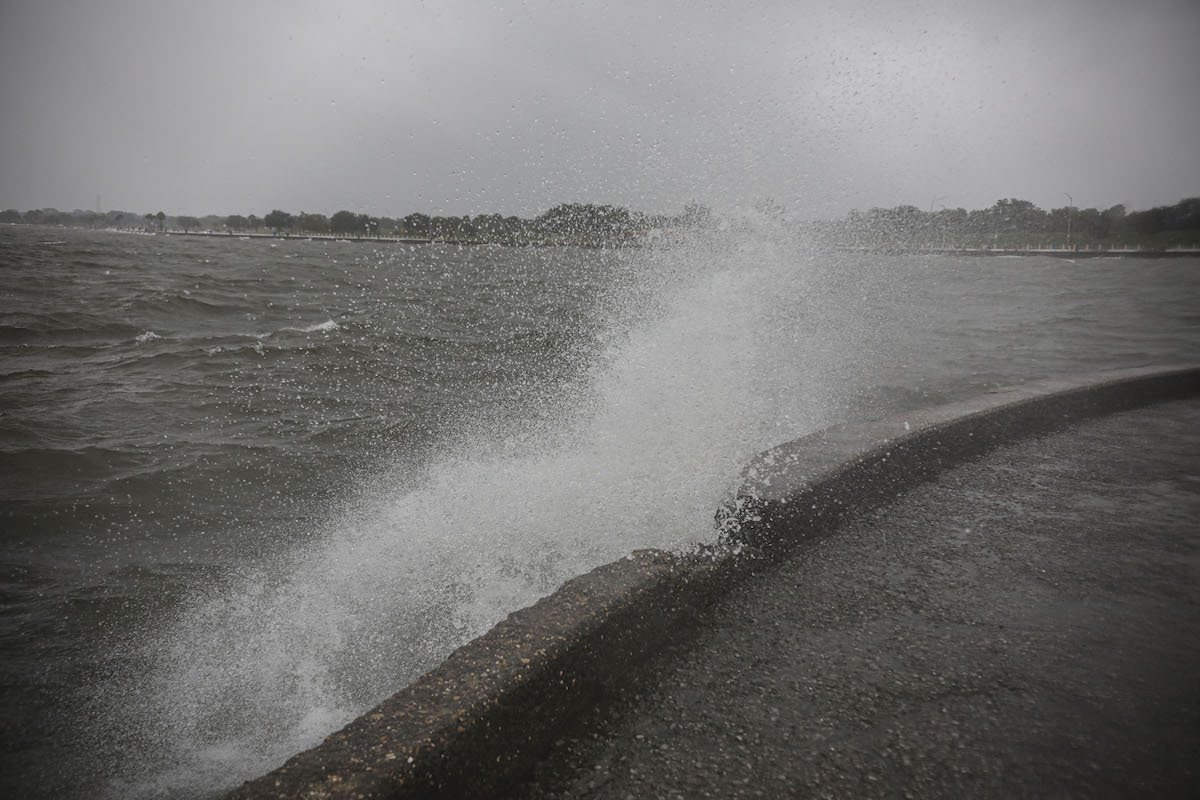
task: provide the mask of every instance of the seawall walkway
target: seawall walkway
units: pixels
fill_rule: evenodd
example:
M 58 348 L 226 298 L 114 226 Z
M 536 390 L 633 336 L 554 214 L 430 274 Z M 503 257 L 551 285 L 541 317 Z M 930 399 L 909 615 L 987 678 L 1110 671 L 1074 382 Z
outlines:
M 837 426 L 764 452 L 747 465 L 737 507 L 725 520 L 741 522 L 724 547 L 684 557 L 645 550 L 580 576 L 451 654 L 446 661 L 319 744 L 231 793 L 238 798 L 529 797 L 856 796 L 1191 796 L 1200 746 L 1200 386 L 1200 365 L 1182 365 L 1039 380 L 966 400 L 871 422 Z
M 1200 400 L 1192 399 L 1094 420 L 1070 431 L 1011 445 L 952 471 L 797 551 L 782 563 L 744 582 L 700 619 L 696 640 L 655 659 L 568 733 L 513 794 L 518 797 L 844 797 L 1193 796 L 1200 773 Z

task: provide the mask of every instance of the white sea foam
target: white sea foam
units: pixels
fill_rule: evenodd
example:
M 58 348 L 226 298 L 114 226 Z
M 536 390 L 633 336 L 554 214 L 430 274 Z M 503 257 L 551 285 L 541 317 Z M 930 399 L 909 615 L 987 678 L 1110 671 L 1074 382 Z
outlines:
M 135 337 L 135 341 L 139 343 L 144 343 L 161 338 L 159 335 L 152 331 L 146 330 Z
M 307 333 L 322 332 L 330 332 L 336 330 L 340 327 L 336 321 L 330 319 L 324 322 L 305 327 L 285 327 L 283 330 L 295 331 Z
M 506 438 L 506 432 L 468 424 L 419 481 L 380 474 L 357 499 L 312 533 L 314 542 L 242 578 L 233 588 L 196 601 L 168 632 L 143 646 L 153 668 L 133 685 L 109 686 L 110 701 L 135 719 L 145 745 L 132 755 L 139 769 L 120 790 L 124 795 L 210 791 L 271 768 L 382 699 L 510 612 L 547 594 L 569 577 L 643 547 L 681 550 L 715 539 L 714 512 L 735 486 L 741 466 L 763 447 L 818 424 L 827 398 L 803 379 L 815 348 L 805 288 L 817 278 L 789 241 L 759 234 L 739 241 L 688 242 L 646 254 L 614 315 L 608 352 L 592 369 L 588 386 L 554 425 L 540 435 Z M 310 331 L 336 328 L 332 319 Z

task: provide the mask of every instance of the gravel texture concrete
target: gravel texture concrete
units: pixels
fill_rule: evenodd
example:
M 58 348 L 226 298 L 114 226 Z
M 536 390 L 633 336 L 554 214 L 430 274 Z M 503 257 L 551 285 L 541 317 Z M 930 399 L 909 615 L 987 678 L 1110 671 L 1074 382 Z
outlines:
M 743 581 L 696 620 L 696 637 L 653 658 L 576 723 L 512 793 L 516 797 L 1056 797 L 1195 796 L 1200 752 L 1200 400 L 1184 400 L 1093 420 L 1070 430 L 1010 445 L 953 469 L 874 512 L 850 518 L 829 535 L 801 544 L 784 560 Z

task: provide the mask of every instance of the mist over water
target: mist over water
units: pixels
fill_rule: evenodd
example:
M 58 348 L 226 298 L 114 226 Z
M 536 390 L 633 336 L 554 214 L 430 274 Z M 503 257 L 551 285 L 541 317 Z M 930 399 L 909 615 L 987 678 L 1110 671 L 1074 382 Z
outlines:
M 22 785 L 57 795 L 206 796 L 276 766 L 439 663 L 451 650 L 581 572 L 646 546 L 681 551 L 716 539 L 713 516 L 747 461 L 761 449 L 831 423 L 918 407 L 1050 373 L 1193 359 L 1199 343 L 1197 262 L 1098 262 L 862 256 L 827 252 L 769 220 L 755 220 L 741 232 L 694 236 L 665 247 L 633 251 L 547 250 L 179 239 L 15 228 L 1 237 L 10 307 L 4 312 L 3 447 L 16 480 L 2 498 L 11 527 L 4 540 L 6 617 L 0 621 L 12 720 L 7 759 Z

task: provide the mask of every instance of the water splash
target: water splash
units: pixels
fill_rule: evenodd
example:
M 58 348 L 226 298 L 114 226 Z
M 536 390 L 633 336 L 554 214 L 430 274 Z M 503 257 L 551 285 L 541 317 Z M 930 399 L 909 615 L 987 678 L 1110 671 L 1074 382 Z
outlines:
M 335 321 L 331 319 L 324 322 L 304 327 L 286 327 L 282 330 L 289 331 L 295 331 L 307 333 L 319 332 L 326 333 L 336 330 L 341 326 Z
M 680 551 L 717 540 L 713 513 L 735 487 L 740 467 L 762 448 L 821 423 L 823 397 L 804 376 L 818 324 L 805 304 L 820 277 L 796 241 L 778 229 L 757 227 L 742 235 L 696 236 L 640 255 L 605 302 L 607 346 L 569 396 L 530 401 L 554 405 L 550 424 L 518 433 L 467 420 L 421 476 L 385 471 L 311 533 L 310 542 L 238 577 L 230 585 L 194 599 L 165 632 L 136 634 L 128 646 L 145 668 L 103 687 L 99 695 L 109 738 L 121 744 L 119 781 L 110 785 L 112 795 L 204 794 L 256 775 L 305 748 L 435 665 L 453 649 L 574 576 L 644 546 Z

